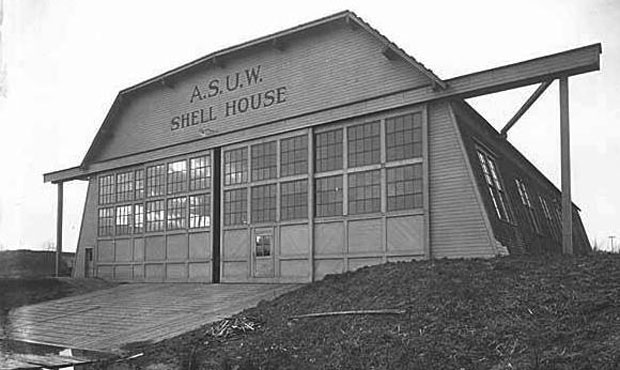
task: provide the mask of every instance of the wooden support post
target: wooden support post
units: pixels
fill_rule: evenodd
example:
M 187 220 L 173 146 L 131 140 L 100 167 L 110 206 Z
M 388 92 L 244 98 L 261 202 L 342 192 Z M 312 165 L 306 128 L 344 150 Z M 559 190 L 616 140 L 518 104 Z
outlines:
M 57 278 L 60 273 L 61 260 L 62 256 L 62 237 L 63 215 L 63 182 L 59 182 L 57 185 L 57 217 L 56 240 L 56 253 L 55 274 Z
M 561 176 L 562 198 L 562 248 L 564 254 L 573 254 L 573 248 L 572 211 L 571 188 L 570 153 L 569 111 L 568 86 L 568 77 L 562 77 L 559 79 L 560 93 L 560 113 L 561 145 Z

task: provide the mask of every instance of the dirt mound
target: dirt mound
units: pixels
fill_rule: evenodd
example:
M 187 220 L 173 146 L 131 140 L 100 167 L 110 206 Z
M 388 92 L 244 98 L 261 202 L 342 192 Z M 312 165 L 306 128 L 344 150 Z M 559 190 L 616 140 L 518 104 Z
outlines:
M 363 369 L 620 369 L 620 255 L 594 254 L 583 257 L 511 257 L 489 260 L 443 260 L 388 264 L 361 269 L 352 273 L 330 276 L 241 313 L 235 317 L 251 317 L 263 324 L 259 329 L 213 341 L 211 326 L 141 349 L 145 356 L 123 364 L 123 368 L 144 368 L 151 364 L 167 364 L 172 368 L 304 369 L 308 368 Z M 405 310 L 401 315 L 351 315 L 290 320 L 291 316 L 322 311 L 389 309 Z

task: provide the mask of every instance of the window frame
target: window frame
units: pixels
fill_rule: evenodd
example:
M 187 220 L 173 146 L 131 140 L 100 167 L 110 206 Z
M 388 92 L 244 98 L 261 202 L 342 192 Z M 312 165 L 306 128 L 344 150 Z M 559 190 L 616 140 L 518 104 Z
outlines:
M 498 220 L 512 224 L 513 222 L 513 217 L 510 210 L 509 199 L 506 192 L 506 188 L 499 173 L 498 167 L 496 162 L 496 158 L 487 151 L 478 146 L 476 149 L 476 154 L 478 159 L 478 163 L 482 171 L 482 174 L 486 189 L 487 189 L 490 195 L 491 201 L 494 206 L 496 212 L 495 213 Z

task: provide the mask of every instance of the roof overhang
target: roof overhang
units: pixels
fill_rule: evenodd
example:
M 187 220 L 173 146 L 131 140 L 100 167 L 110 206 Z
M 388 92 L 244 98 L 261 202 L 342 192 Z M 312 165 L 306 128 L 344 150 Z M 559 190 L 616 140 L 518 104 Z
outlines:
M 601 43 L 595 44 L 550 55 L 453 78 L 444 81 L 445 88 L 439 89 L 433 85 L 401 91 L 387 95 L 349 104 L 351 106 L 358 104 L 372 110 L 374 100 L 381 103 L 382 109 L 390 109 L 444 99 L 464 99 L 512 89 L 539 83 L 561 77 L 576 75 L 599 70 L 602 48 Z M 99 166 L 95 169 L 87 168 L 84 162 L 82 166 L 45 174 L 44 182 L 58 182 L 84 178 L 94 173 L 107 170 L 106 166 Z M 329 123 L 329 115 L 325 118 L 314 119 L 313 124 Z M 357 115 L 372 113 L 372 111 L 367 112 L 361 108 L 355 110 Z M 115 105 L 121 101 L 122 92 L 115 101 Z M 323 111 L 331 109 L 339 109 L 343 107 L 327 107 Z M 107 122 L 113 112 L 112 109 L 106 119 Z M 282 117 L 291 121 L 300 117 L 287 118 Z M 103 133 L 107 129 L 104 122 Z M 92 142 L 91 151 L 96 143 Z M 158 81 L 160 77 L 156 77 L 153 81 Z M 305 123 L 299 127 L 306 127 Z

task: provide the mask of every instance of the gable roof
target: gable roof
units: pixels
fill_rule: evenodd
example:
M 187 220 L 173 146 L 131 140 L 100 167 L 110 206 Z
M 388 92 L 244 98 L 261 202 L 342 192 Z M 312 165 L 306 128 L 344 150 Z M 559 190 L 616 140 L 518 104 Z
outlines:
M 205 64 L 218 65 L 222 59 L 229 58 L 234 54 L 251 48 L 264 46 L 271 47 L 279 44 L 288 38 L 319 27 L 335 22 L 345 22 L 352 27 L 359 27 L 380 41 L 383 45 L 383 54 L 389 59 L 401 58 L 430 79 L 434 89 L 445 89 L 448 85 L 430 70 L 355 14 L 347 10 L 262 37 L 212 53 L 154 77 L 120 91 L 116 97 L 82 162 L 79 168 L 86 168 L 102 143 L 110 132 L 114 117 L 130 95 L 155 84 L 161 84 L 168 85 L 182 74 L 198 66 L 204 66 Z

